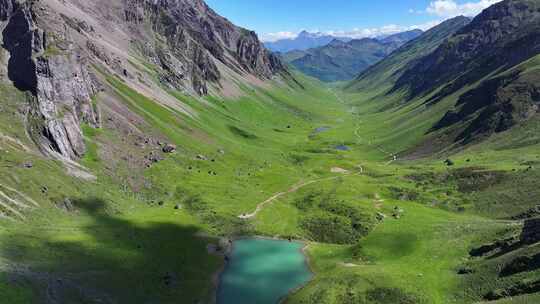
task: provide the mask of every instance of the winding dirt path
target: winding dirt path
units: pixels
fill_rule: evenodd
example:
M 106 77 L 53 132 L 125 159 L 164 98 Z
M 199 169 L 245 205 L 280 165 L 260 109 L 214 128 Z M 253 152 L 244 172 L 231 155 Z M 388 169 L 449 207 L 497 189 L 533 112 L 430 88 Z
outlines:
M 288 194 L 293 193 L 307 186 L 312 184 L 336 179 L 347 176 L 352 176 L 359 175 L 363 173 L 363 168 L 359 165 L 359 171 L 354 174 L 350 174 L 350 172 L 346 172 L 338 176 L 334 176 L 330 177 L 317 179 L 305 182 L 299 182 L 294 185 L 286 191 L 280 192 L 275 194 L 266 200 L 258 204 L 256 208 L 253 212 L 244 214 L 238 216 L 238 218 L 243 219 L 249 219 L 253 218 L 260 212 L 269 204 L 279 198 Z
M 360 121 L 357 126 L 357 127 L 354 132 L 354 135 L 359 139 L 358 143 L 361 143 L 375 148 L 384 154 L 385 154 L 391 157 L 391 160 L 386 163 L 385 164 L 385 165 L 389 165 L 394 162 L 398 160 L 397 155 L 388 151 L 377 145 L 373 145 L 369 142 L 371 141 L 366 141 L 359 133 L 359 132 L 361 128 L 360 124 L 363 123 Z

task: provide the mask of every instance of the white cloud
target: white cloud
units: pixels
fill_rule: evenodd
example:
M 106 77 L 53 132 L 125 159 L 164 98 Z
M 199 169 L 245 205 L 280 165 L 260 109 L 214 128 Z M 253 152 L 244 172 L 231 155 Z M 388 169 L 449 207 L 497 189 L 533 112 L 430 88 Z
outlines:
M 462 15 L 470 17 L 474 17 L 490 6 L 499 2 L 503 0 L 479 0 L 472 2 L 467 2 L 460 4 L 453 0 L 435 0 L 437 1 L 432 1 L 426 9 L 427 14 L 435 15 L 441 17 L 448 18 L 457 16 Z
M 298 33 L 283 31 L 282 32 L 270 33 L 268 33 L 260 35 L 261 40 L 265 42 L 273 42 L 278 40 L 287 39 L 293 39 L 297 37 Z
M 314 30 L 309 31 L 311 34 L 320 36 L 325 35 L 330 35 L 336 37 L 345 37 L 357 39 L 371 37 L 371 38 L 379 36 L 389 35 L 415 29 L 427 30 L 441 23 L 443 20 L 435 20 L 422 24 L 407 26 L 402 26 L 391 24 L 376 28 L 355 28 L 351 30 L 320 31 Z M 298 36 L 299 32 L 291 32 L 283 31 L 285 32 L 268 33 L 260 35 L 262 41 L 267 42 L 272 42 L 283 39 L 293 39 Z
M 410 9 L 407 11 L 411 14 L 414 14 L 421 15 L 425 13 L 425 10 L 416 10 L 411 8 L 412 9 Z
M 391 24 L 376 28 L 356 28 L 351 30 L 321 31 L 313 30 L 307 31 L 313 34 L 324 35 L 330 35 L 338 37 L 348 37 L 357 39 L 369 37 L 374 37 L 393 34 L 414 29 L 420 29 L 425 31 L 439 24 L 446 19 L 462 15 L 470 17 L 476 16 L 483 10 L 503 0 L 467 0 L 470 2 L 459 3 L 454 0 L 436 0 L 430 2 L 429 6 L 424 10 L 409 9 L 409 13 L 414 14 L 428 14 L 437 16 L 439 19 L 421 24 L 409 26 L 400 26 Z M 267 33 L 260 35 L 261 40 L 265 42 L 272 42 L 283 39 L 293 39 L 297 37 L 300 32 L 282 31 L 283 32 Z

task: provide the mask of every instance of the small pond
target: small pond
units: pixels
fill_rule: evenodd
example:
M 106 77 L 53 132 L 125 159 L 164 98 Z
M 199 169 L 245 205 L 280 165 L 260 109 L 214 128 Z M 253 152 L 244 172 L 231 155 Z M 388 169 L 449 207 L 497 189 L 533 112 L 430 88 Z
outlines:
M 344 151 L 349 151 L 350 149 L 351 148 L 345 145 L 337 145 L 339 146 L 335 146 L 336 151 L 337 150 Z
M 327 131 L 331 129 L 331 127 L 327 126 L 321 126 L 323 127 L 319 127 L 315 129 L 312 133 L 312 134 L 316 134 L 321 133 Z
M 312 275 L 307 264 L 302 250 L 303 244 L 279 240 L 259 239 L 242 239 L 234 242 L 230 260 L 225 270 L 221 276 L 217 297 L 217 304 L 274 304 L 293 290 L 300 287 L 311 279 Z

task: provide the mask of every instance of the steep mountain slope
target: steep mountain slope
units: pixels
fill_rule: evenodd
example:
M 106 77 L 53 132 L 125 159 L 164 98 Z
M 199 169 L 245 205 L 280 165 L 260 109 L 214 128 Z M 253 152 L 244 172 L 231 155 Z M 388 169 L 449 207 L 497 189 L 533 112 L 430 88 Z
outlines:
M 350 82 L 346 87 L 351 91 L 386 87 L 396 81 L 407 69 L 411 65 L 424 56 L 430 53 L 444 41 L 452 35 L 470 22 L 470 19 L 465 17 L 456 17 L 440 24 L 427 31 L 418 37 L 406 43 L 392 54 L 380 62 L 359 74 L 354 81 Z
M 415 38 L 422 33 L 419 29 L 389 36 L 381 40 L 369 38 L 360 39 L 356 39 L 346 42 L 335 40 L 324 46 L 307 50 L 303 52 L 294 51 L 283 55 L 284 60 L 288 62 L 299 70 L 306 74 L 327 82 L 349 80 L 365 69 L 384 58 L 409 40 Z
M 351 38 L 343 37 L 338 37 L 330 35 L 326 35 L 321 33 L 310 33 L 306 31 L 301 31 L 296 38 L 290 39 L 284 39 L 278 40 L 274 42 L 266 42 L 265 46 L 269 49 L 276 52 L 281 52 L 283 53 L 298 50 L 302 51 L 307 49 L 314 48 L 325 45 L 336 39 L 342 41 L 346 42 L 352 39 Z
M 435 103 L 452 94 L 470 85 L 477 86 L 461 93 L 454 110 L 449 111 L 433 129 L 440 129 L 454 125 L 456 134 L 454 141 L 467 143 L 495 133 L 507 130 L 518 123 L 526 121 L 537 116 L 540 99 L 539 77 L 536 69 L 538 62 L 535 58 L 540 52 L 540 4 L 536 1 L 505 1 L 489 8 L 451 38 L 409 70 L 397 81 L 394 90 L 406 88 L 411 97 L 428 94 L 442 88 L 430 98 L 429 103 Z
M 540 4 L 536 1 L 505 1 L 487 9 L 470 23 L 459 31 L 430 54 L 409 69 L 404 74 L 397 82 L 394 89 L 408 88 L 411 97 L 426 93 L 451 81 L 441 94 L 446 95 L 453 93 L 467 84 L 471 84 L 500 69 L 506 70 L 534 56 L 539 53 L 538 39 L 540 22 L 540 15 L 538 11 Z
M 266 51 L 253 32 L 235 26 L 225 19 L 217 15 L 202 1 L 97 1 L 63 1 L 51 0 L 36 2 L 1 0 L 0 15 L 3 22 L 3 40 L 5 49 L 10 56 L 3 56 L 7 61 L 7 76 L 19 90 L 27 91 L 35 101 L 29 109 L 29 119 L 28 131 L 44 152 L 62 159 L 74 160 L 84 155 L 85 147 L 80 126 L 83 122 L 95 127 L 99 126 L 98 116 L 92 104 L 92 99 L 99 90 L 101 84 L 91 66 L 97 65 L 172 107 L 184 112 L 189 110 L 172 100 L 163 90 L 170 89 L 203 95 L 213 90 L 227 88 L 233 95 L 236 79 L 252 78 L 245 81 L 253 83 L 270 79 L 276 74 L 285 71 L 277 57 Z M 162 87 L 155 86 L 149 76 L 141 73 L 138 66 L 131 63 L 153 64 L 152 70 Z
M 402 103 L 406 101 L 414 103 L 420 100 L 427 106 L 426 111 L 430 111 L 431 106 L 440 103 L 445 105 L 436 107 L 437 111 L 446 109 L 433 125 L 428 132 L 428 139 L 418 150 L 428 153 L 457 144 L 461 145 L 476 142 L 537 117 L 538 105 L 538 76 L 536 70 L 538 65 L 540 22 L 540 5 L 537 1 L 517 0 L 506 0 L 488 8 L 468 24 L 457 30 L 446 32 L 448 39 L 440 38 L 437 43 L 425 48 L 420 52 L 414 52 L 413 47 L 422 45 L 421 41 L 428 33 L 406 45 L 384 61 L 363 73 L 349 85 L 350 89 L 382 88 L 387 81 L 385 89 L 378 92 L 394 99 L 401 98 Z M 432 30 L 434 32 L 447 25 L 454 20 L 446 22 Z M 440 143 L 433 146 L 433 141 Z M 452 32 L 456 33 L 448 37 Z

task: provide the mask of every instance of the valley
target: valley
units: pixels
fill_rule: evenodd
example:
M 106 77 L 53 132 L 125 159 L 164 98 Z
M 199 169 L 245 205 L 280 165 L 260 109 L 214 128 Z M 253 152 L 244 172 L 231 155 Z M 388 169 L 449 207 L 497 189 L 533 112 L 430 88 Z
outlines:
M 540 135 L 538 73 L 538 2 L 529 0 L 505 0 L 475 18 L 456 17 L 422 33 L 371 64 L 349 83 L 329 83 L 307 76 L 264 49 L 254 32 L 235 26 L 201 1 L 113 1 L 45 0 L 35 2 L 0 0 L 3 44 L 0 59 L 0 303 L 232 303 L 217 298 L 221 276 L 235 254 L 229 241 L 260 237 L 294 241 L 295 247 L 275 251 L 285 255 L 302 247 L 312 278 L 302 271 L 283 303 L 487 303 L 535 303 L 540 300 L 540 238 L 539 225 Z M 486 53 L 495 58 L 505 55 L 515 61 L 481 69 Z M 236 269 L 240 274 L 253 268 L 255 278 L 264 275 L 247 261 Z M 511 56 L 522 38 L 532 42 L 517 56 Z M 442 69 L 456 58 L 467 58 L 459 69 Z M 485 37 L 472 52 L 467 46 L 474 37 Z M 513 25 L 498 32 L 498 19 Z M 272 248 L 251 244 L 263 253 L 272 252 Z M 264 255 L 252 263 L 264 263 Z

